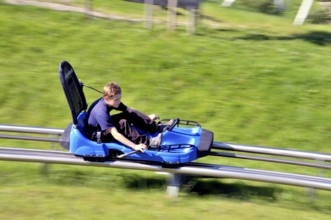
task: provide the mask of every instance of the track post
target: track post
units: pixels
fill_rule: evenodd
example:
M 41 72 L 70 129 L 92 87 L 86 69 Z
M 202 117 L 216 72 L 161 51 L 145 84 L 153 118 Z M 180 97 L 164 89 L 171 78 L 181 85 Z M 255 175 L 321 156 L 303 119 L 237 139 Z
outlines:
M 49 168 L 50 164 L 48 163 L 43 163 L 42 162 L 41 167 L 40 173 L 43 175 L 47 176 L 49 172 Z
M 183 175 L 181 174 L 173 173 L 169 173 L 167 189 L 167 194 L 171 197 L 175 198 L 179 196 L 180 187 L 182 182 L 182 179 Z

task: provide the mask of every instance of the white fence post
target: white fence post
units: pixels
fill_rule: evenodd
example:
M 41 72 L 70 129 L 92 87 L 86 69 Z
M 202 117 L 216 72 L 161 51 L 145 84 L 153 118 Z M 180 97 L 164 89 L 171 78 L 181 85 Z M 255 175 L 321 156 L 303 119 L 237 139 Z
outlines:
M 303 24 L 309 13 L 313 4 L 314 0 L 303 0 L 297 14 L 293 24 L 296 25 L 303 25 Z

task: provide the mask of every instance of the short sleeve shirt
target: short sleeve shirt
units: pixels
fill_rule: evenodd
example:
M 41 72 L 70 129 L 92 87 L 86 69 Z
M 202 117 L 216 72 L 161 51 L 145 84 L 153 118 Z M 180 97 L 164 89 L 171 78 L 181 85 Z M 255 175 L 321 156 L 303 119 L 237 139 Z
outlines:
M 103 131 L 115 126 L 111 116 L 110 111 L 114 109 L 120 111 L 126 111 L 128 107 L 121 102 L 118 108 L 110 107 L 112 106 L 107 105 L 103 98 L 100 98 L 93 103 L 89 109 L 87 113 L 87 121 L 89 133 L 93 134 L 94 133 L 98 131 Z

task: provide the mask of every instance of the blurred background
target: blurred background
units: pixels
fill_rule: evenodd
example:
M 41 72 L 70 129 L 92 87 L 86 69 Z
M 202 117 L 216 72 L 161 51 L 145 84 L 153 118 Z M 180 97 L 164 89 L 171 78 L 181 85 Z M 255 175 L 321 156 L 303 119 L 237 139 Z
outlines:
M 302 0 L 274 1 L 270 0 L 222 1 L 211 0 L 199 1 L 193 11 L 184 7 L 169 10 L 168 6 L 156 6 L 147 9 L 143 3 L 120 0 L 60 0 L 56 1 L 32 0 L 0 0 L 0 124 L 7 124 L 56 128 L 65 128 L 72 118 L 57 75 L 59 63 L 64 60 L 69 61 L 84 84 L 100 89 L 109 81 L 114 81 L 122 86 L 124 104 L 149 114 L 154 113 L 164 118 L 179 118 L 197 121 L 205 128 L 214 132 L 216 141 L 330 153 L 331 84 L 331 10 L 329 1 L 313 1 L 308 14 L 301 25 L 294 25 Z M 237 180 L 200 180 L 187 190 L 176 201 L 165 196 L 165 176 L 147 172 L 52 165 L 47 175 L 40 174 L 40 165 L 0 161 L 0 219 L 120 219 L 125 215 L 127 219 L 196 219 L 200 218 L 263 219 L 278 219 L 284 217 L 299 219 L 328 219 L 331 213 L 330 192 L 314 192 L 312 197 L 309 189 Z M 307 168 L 289 167 L 255 161 L 207 157 L 200 162 L 272 170 L 285 170 L 290 172 L 331 177 L 330 171 Z M 27 148 L 65 150 L 56 145 L 0 139 L 1 146 Z M 85 88 L 85 93 L 89 104 L 99 97 L 98 93 Z

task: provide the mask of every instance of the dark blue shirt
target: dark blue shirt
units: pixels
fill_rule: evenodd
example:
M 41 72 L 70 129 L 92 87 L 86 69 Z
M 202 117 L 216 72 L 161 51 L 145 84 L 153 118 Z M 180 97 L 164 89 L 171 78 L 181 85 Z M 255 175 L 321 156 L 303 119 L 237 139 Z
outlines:
M 121 102 L 118 108 L 110 107 L 112 106 L 107 105 L 103 98 L 99 98 L 101 99 L 96 100 L 90 107 L 87 113 L 87 117 L 88 133 L 92 135 L 99 131 L 107 130 L 108 129 L 115 126 L 111 116 L 110 111 L 114 109 L 120 111 L 125 111 L 127 110 L 127 106 L 126 106 Z

